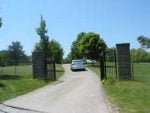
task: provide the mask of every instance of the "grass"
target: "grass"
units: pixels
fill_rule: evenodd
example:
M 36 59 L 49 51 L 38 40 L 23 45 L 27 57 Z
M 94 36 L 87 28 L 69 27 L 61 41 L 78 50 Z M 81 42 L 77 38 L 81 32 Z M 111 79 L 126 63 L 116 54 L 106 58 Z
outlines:
M 106 89 L 106 94 L 107 96 L 113 104 L 117 105 L 119 108 L 120 113 L 150 113 L 150 63 L 135 63 L 134 66 L 134 80 L 124 81 L 120 81 L 115 79 L 115 76 L 113 79 L 112 77 L 107 80 L 104 85 L 105 91 Z M 99 75 L 99 67 L 89 67 L 91 70 L 95 72 Z
M 19 95 L 21 95 L 34 90 L 35 89 L 39 88 L 50 83 L 53 83 L 50 81 L 51 82 L 46 82 L 43 80 L 32 79 L 32 65 L 25 65 L 21 66 L 17 66 L 16 70 L 16 74 L 15 76 L 14 66 L 7 67 L 3 68 L 3 72 L 4 76 L 0 75 L 0 102 L 4 101 L 8 99 L 13 98 Z M 57 79 L 63 75 L 64 71 L 64 70 L 60 64 L 57 64 L 56 67 L 56 77 Z

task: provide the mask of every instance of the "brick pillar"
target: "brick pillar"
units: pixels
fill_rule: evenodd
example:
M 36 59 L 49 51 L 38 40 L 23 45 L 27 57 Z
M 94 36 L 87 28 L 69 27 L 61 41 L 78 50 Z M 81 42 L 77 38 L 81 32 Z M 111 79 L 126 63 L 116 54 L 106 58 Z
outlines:
M 44 52 L 32 52 L 32 56 L 33 68 L 33 78 L 41 79 L 45 79 L 46 74 L 45 63 L 45 56 Z
M 131 71 L 131 67 L 130 54 L 130 44 L 128 43 L 124 43 L 120 44 L 116 44 L 117 50 L 116 48 L 117 53 L 116 51 L 117 55 L 118 72 L 118 75 L 120 80 L 127 80 L 132 79 Z

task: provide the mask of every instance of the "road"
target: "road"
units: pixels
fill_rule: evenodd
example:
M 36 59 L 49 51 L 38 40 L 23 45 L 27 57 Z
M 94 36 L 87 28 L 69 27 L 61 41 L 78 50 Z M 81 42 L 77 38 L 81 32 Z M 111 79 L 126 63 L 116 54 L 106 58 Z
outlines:
M 63 77 L 58 81 L 50 85 L 48 85 L 44 87 L 29 93 L 7 101 L 0 105 L 0 113 L 115 113 L 107 103 L 105 98 L 104 95 L 105 95 L 101 84 L 98 76 L 89 70 L 83 71 L 72 72 L 70 69 L 70 65 L 63 65 L 65 70 L 65 73 Z

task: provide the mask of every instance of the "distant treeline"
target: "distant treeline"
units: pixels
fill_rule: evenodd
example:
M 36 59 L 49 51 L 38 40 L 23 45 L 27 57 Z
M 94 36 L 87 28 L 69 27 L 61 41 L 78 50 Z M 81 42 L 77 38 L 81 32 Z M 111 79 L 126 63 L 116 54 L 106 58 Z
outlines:
M 12 42 L 12 44 L 7 47 L 9 48 L 5 50 L 1 50 L 0 53 L 0 66 L 5 66 L 14 65 L 23 64 L 27 64 L 31 63 L 32 59 L 31 61 L 31 56 L 28 56 L 24 53 L 23 48 L 23 46 L 19 43 L 21 42 L 15 41 L 17 42 Z
M 133 62 L 150 62 L 150 52 L 149 52 L 142 48 L 136 48 L 138 49 L 133 48 L 130 50 L 131 60 Z M 114 48 L 107 48 L 105 51 L 107 61 L 113 62 L 115 59 L 115 53 L 116 49 Z M 69 57 L 66 57 L 63 61 L 63 63 L 70 63 L 71 61 Z
M 134 62 L 150 62 L 150 52 L 148 52 L 144 49 L 143 48 L 139 48 L 137 49 L 131 49 L 131 60 Z
M 138 49 L 133 48 L 130 50 L 131 60 L 133 62 L 150 62 L 150 52 L 147 52 L 145 49 L 141 48 L 136 48 Z M 115 48 L 107 48 L 106 53 L 107 57 L 108 55 L 108 60 L 111 61 L 115 60 L 114 59 L 115 54 L 114 56 L 114 54 Z
M 13 65 L 24 64 L 31 64 L 32 62 L 32 57 L 30 56 L 25 55 L 25 54 L 21 56 L 20 57 L 17 62 L 17 64 L 16 63 L 16 62 L 11 56 L 9 52 L 10 51 L 2 50 L 0 52 L 0 66 L 8 66 Z

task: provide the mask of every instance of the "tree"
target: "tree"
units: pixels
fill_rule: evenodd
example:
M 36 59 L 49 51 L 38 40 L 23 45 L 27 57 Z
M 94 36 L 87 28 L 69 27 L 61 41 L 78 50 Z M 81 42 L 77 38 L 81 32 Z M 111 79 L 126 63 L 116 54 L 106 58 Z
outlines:
M 31 62 L 31 58 L 30 57 L 32 56 L 27 56 L 26 54 L 22 54 L 24 55 L 19 59 L 19 63 L 28 64 L 32 63 Z
M 68 54 L 66 58 L 63 59 L 63 63 L 67 63 L 67 64 L 71 62 L 71 54 Z
M 46 35 L 48 31 L 47 32 L 46 26 L 46 22 L 43 18 L 41 15 L 41 17 L 40 26 L 37 28 L 36 29 L 37 34 L 41 37 L 40 38 L 39 46 L 44 53 L 45 53 L 45 54 L 47 58 L 48 50 L 48 45 L 49 37 Z M 36 44 L 36 46 L 37 46 L 37 45 Z
M 150 62 L 150 53 L 148 51 L 146 58 L 145 57 L 146 61 L 146 62 Z
M 53 39 L 53 40 L 48 41 L 47 54 L 47 59 L 51 59 L 49 60 L 54 61 L 57 63 L 61 63 L 62 62 L 63 54 L 64 54 L 63 49 L 59 43 L 59 42 Z M 41 51 L 42 49 L 42 48 L 40 44 L 41 43 L 36 43 L 34 51 Z
M 138 42 L 140 43 L 142 47 L 146 48 L 150 48 L 150 38 L 146 37 L 141 35 L 142 36 L 137 37 Z
M 71 52 L 72 59 L 79 58 L 86 58 L 94 60 L 98 60 L 99 58 L 100 52 L 106 48 L 106 45 L 103 39 L 101 38 L 100 38 L 99 34 L 98 34 L 91 32 L 86 33 L 82 32 L 77 36 L 77 39 L 72 43 Z
M 15 41 L 17 42 L 12 42 L 12 45 L 9 45 L 8 49 L 9 55 L 10 53 L 10 57 L 15 63 L 15 65 L 18 65 L 18 62 L 20 58 L 24 55 L 23 47 L 20 43 L 19 41 Z
M 34 50 L 35 51 L 43 51 L 45 54 L 45 60 L 48 59 L 52 60 L 50 61 L 55 61 L 57 63 L 61 63 L 63 54 L 63 50 L 60 44 L 55 40 L 53 40 L 49 41 L 49 37 L 46 35 L 48 31 L 47 32 L 46 26 L 46 22 L 41 15 L 41 18 L 40 27 L 36 28 L 36 31 L 37 33 L 40 37 L 40 42 L 38 43 L 36 43 Z
M 49 41 L 49 44 L 48 49 L 49 49 L 48 53 L 48 57 L 57 63 L 62 63 L 63 54 L 64 54 L 63 50 L 60 44 L 59 45 L 59 41 L 58 43 L 57 41 L 53 39 L 54 40 Z
M 0 51 L 0 65 L 2 66 L 6 66 L 9 60 L 9 52 L 7 50 L 4 50 Z
M 40 43 L 36 43 L 34 49 L 34 51 L 42 51 L 42 47 L 41 47 Z
M 106 55 L 105 53 L 106 57 L 106 60 L 110 62 L 113 62 L 115 60 L 115 56 L 116 52 L 115 54 L 116 48 L 114 47 L 110 48 L 107 48 L 106 51 Z
M 82 40 L 81 39 L 82 51 L 83 52 L 85 57 L 89 59 L 96 60 L 98 60 L 101 52 L 103 50 L 106 48 L 106 45 L 103 39 L 99 37 L 101 36 L 100 35 L 92 32 L 88 32 L 90 33 L 86 33 L 86 34 Z
M 134 62 L 148 62 L 150 60 L 149 57 L 149 53 L 147 52 L 142 48 L 137 48 L 139 49 L 131 49 L 131 53 L 130 51 L 131 55 L 131 60 Z
M 82 48 L 81 41 L 83 37 L 84 37 L 86 33 L 84 32 L 80 32 L 82 33 L 79 33 L 76 40 L 72 43 L 70 56 L 71 56 L 72 59 L 81 58 L 83 58 L 83 54 L 81 48 Z

